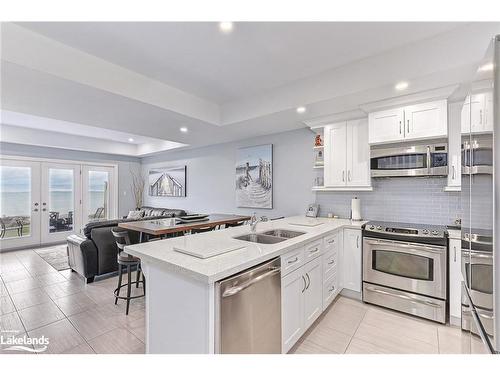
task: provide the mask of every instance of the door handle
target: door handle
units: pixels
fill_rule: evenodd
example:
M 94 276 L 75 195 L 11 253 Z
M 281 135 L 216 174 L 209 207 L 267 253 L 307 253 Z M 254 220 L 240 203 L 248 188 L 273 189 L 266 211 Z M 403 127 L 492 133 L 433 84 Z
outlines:
M 307 276 L 308 283 L 306 287 L 306 291 L 309 287 L 310 285 L 311 280 L 310 282 L 310 278 L 307 272 L 306 274 L 306 278 Z
M 303 292 L 307 289 L 306 286 L 307 285 L 305 277 L 303 275 L 301 276 L 304 283 L 304 286 L 301 292 L 301 293 L 305 293 Z
M 342 171 L 342 181 L 345 182 L 345 171 Z
M 399 124 L 399 134 L 402 134 L 402 123 L 400 119 Z
M 409 135 L 410 129 L 409 122 L 409 118 L 407 121 L 407 132 Z
M 247 288 L 256 283 L 266 278 L 276 274 L 280 272 L 280 268 L 278 267 L 274 267 L 276 268 L 273 268 L 269 271 L 254 278 L 238 286 L 233 287 L 226 290 L 224 292 L 222 295 L 223 298 L 232 296 Z
M 455 171 L 455 165 L 452 165 L 452 179 L 454 180 L 456 178 Z
M 348 181 L 351 181 L 351 172 L 349 169 L 348 174 Z
M 359 248 L 359 236 L 358 234 L 356 241 L 356 247 Z

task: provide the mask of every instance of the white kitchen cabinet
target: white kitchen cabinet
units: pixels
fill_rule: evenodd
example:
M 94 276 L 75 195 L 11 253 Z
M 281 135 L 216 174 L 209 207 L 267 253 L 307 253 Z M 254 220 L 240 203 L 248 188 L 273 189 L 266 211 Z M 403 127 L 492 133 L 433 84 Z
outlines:
M 367 187 L 371 186 L 369 160 L 369 146 L 367 136 L 367 123 L 366 119 L 360 119 L 358 120 L 351 120 L 329 125 L 325 127 L 324 144 L 325 160 L 324 171 L 324 181 L 325 187 L 337 187 L 341 188 L 358 187 Z
M 301 267 L 285 276 L 281 281 L 282 299 L 282 349 L 283 353 L 288 352 L 301 336 L 304 332 L 304 293 L 306 285 L 306 280 Z
M 346 186 L 346 178 L 345 174 L 347 153 L 346 152 L 347 146 L 346 142 L 347 133 L 346 122 L 329 125 L 325 128 L 324 145 L 324 155 L 325 159 L 324 170 L 324 182 L 325 186 Z
M 349 186 L 371 186 L 370 173 L 370 149 L 368 141 L 368 136 L 367 119 L 351 120 L 347 122 L 347 150 L 346 164 L 347 184 Z
M 404 113 L 400 107 L 393 109 L 375 112 L 369 114 L 369 144 L 399 141 L 404 139 L 403 127 Z
M 362 268 L 361 262 L 362 258 L 362 239 L 361 230 L 355 229 L 344 229 L 343 237 L 344 241 L 343 246 L 342 262 L 343 270 L 343 288 L 349 289 L 356 292 L 361 292 L 361 284 L 362 276 L 361 272 Z
M 461 268 L 461 240 L 459 239 L 450 238 L 449 243 L 449 302 L 450 316 L 459 321 L 461 317 L 461 283 L 462 279 Z
M 321 263 L 322 258 L 318 257 L 304 266 L 304 274 L 307 282 L 305 291 L 304 292 L 304 330 L 307 330 L 312 324 L 321 314 L 323 310 L 323 304 L 322 300 L 323 296 L 322 261 Z
M 376 112 L 369 113 L 369 144 L 379 144 L 412 140 L 419 140 L 446 137 L 448 128 L 447 125 L 447 100 L 439 100 L 430 102 L 423 103 Z
M 462 114 L 461 127 L 462 133 L 469 133 L 467 132 L 478 133 L 489 132 L 493 131 L 493 96 L 491 92 L 487 92 L 483 93 L 480 93 L 467 96 L 462 109 Z

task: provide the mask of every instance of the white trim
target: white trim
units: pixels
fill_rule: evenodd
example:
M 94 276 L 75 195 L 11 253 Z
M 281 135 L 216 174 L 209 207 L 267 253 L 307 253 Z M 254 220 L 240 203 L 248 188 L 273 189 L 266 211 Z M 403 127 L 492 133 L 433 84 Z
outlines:
M 369 186 L 363 186 L 359 187 L 351 186 L 348 186 L 344 187 L 313 187 L 312 189 L 313 193 L 315 191 L 366 191 L 373 191 L 373 187 Z
M 81 160 L 74 160 L 62 159 L 54 158 L 56 159 L 45 158 L 29 157 L 25 156 L 7 155 L 0 154 L 0 159 L 10 159 L 30 161 L 43 162 L 57 163 L 72 164 L 84 164 L 100 166 L 110 166 L 118 168 L 118 164 L 112 163 L 105 163 L 89 161 Z

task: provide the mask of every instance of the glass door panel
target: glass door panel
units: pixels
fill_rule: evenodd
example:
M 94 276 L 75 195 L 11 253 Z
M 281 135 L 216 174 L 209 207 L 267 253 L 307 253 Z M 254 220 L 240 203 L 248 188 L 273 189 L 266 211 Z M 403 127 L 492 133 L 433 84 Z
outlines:
M 2 159 L 0 162 L 0 250 L 41 244 L 40 243 L 40 227 L 39 223 L 40 215 L 40 194 L 39 189 L 40 163 L 36 162 Z
M 63 240 L 70 234 L 79 231 L 80 220 L 78 220 L 80 213 L 80 165 L 62 164 L 42 163 L 42 201 L 41 205 L 42 215 L 42 243 L 48 243 Z
M 82 219 L 83 223 L 105 220 L 116 218 L 115 168 L 111 167 L 91 166 L 84 165 L 82 173 L 83 177 L 83 215 Z

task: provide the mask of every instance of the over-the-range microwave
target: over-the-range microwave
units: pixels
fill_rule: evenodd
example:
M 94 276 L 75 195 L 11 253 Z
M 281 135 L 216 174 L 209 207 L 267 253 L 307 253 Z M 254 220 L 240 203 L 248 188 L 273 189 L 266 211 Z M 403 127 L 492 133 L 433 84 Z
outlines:
M 441 142 L 437 143 L 400 145 L 394 146 L 376 147 L 372 147 L 370 151 L 371 177 L 400 177 L 423 176 L 444 176 L 448 174 L 448 144 Z

